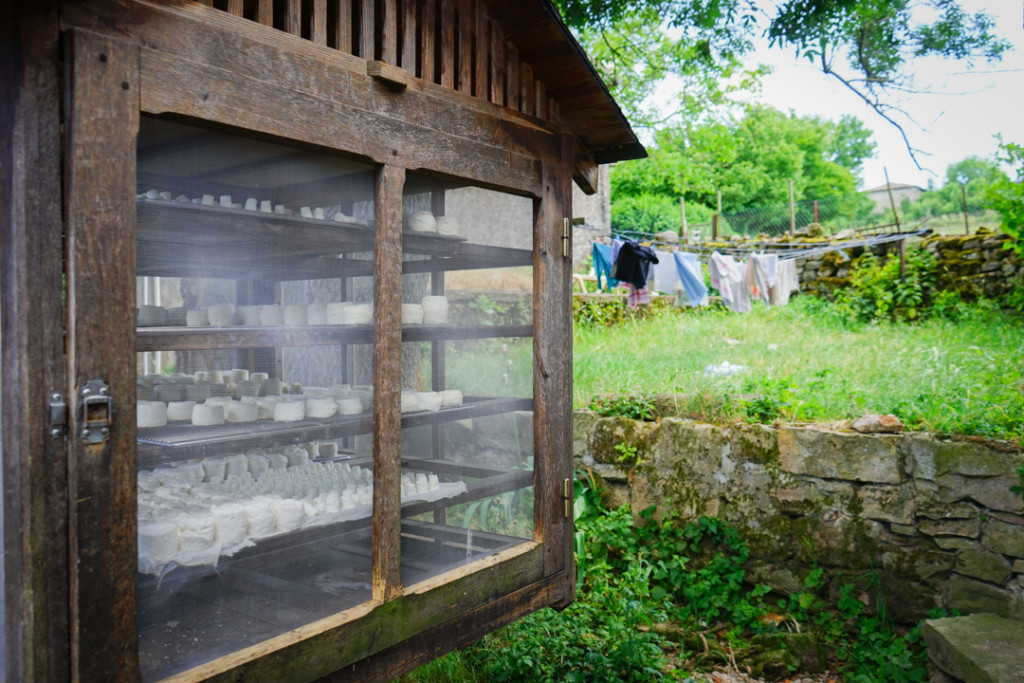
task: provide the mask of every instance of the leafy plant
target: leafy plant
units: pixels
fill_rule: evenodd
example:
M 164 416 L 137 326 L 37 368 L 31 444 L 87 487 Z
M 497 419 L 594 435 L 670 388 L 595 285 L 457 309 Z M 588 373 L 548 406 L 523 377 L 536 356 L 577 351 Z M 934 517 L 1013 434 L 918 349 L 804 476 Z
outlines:
M 597 396 L 592 399 L 588 407 L 600 415 L 606 417 L 624 417 L 635 420 L 644 421 L 657 421 L 659 417 L 654 398 L 648 394 L 642 393 L 625 392 L 621 394 Z

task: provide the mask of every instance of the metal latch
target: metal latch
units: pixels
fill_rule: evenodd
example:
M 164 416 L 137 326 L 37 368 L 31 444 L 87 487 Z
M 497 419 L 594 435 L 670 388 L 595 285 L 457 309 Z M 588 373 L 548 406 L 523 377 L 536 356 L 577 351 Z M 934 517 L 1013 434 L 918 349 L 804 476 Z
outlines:
M 111 418 L 111 400 L 109 394 L 109 387 L 101 380 L 90 380 L 81 391 L 82 415 L 82 426 L 81 439 L 88 444 L 101 444 L 109 437 Z
M 48 403 L 49 419 L 49 432 L 52 438 L 61 438 L 65 433 L 67 422 L 67 404 L 63 395 L 59 392 L 55 392 L 50 395 Z
M 564 516 L 569 519 L 572 515 L 572 504 L 573 500 L 572 496 L 573 492 L 573 484 L 571 479 L 565 479 L 563 483 Z
M 571 221 L 569 217 L 563 218 L 562 243 L 562 256 L 565 258 L 569 258 L 571 253 L 570 249 L 571 237 Z

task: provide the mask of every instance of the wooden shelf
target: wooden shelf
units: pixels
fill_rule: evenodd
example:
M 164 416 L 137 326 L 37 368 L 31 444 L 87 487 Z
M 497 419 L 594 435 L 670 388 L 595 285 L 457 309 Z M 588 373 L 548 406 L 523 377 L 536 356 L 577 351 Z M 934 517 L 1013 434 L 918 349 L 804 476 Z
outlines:
M 372 274 L 373 228 L 363 225 L 161 200 L 139 199 L 136 203 L 136 250 L 137 274 L 141 276 L 198 277 L 280 281 L 362 276 Z M 433 257 L 403 262 L 403 273 L 532 265 L 532 250 L 497 247 L 468 243 L 464 237 L 405 231 L 402 238 L 405 253 Z
M 136 352 L 315 346 L 342 344 L 369 344 L 372 340 L 372 328 L 368 325 L 323 325 L 319 326 L 293 327 L 274 326 L 268 327 L 234 326 L 224 327 L 156 327 L 138 328 L 136 334 Z M 485 325 L 467 326 L 445 325 L 408 325 L 403 327 L 402 342 L 441 341 L 501 338 L 532 337 L 532 325 Z
M 338 416 L 327 419 L 304 420 L 290 423 L 269 421 L 250 423 L 235 423 L 216 426 L 194 426 L 186 423 L 138 429 L 137 459 L 139 468 L 147 469 L 178 461 L 235 454 L 251 449 L 272 446 L 284 446 L 315 441 L 335 439 L 367 433 L 371 430 L 371 414 L 367 412 L 356 416 Z M 533 409 L 533 399 L 506 398 L 466 397 L 462 406 L 441 409 L 435 412 L 421 411 L 402 414 L 401 424 L 404 429 L 517 411 L 529 411 Z

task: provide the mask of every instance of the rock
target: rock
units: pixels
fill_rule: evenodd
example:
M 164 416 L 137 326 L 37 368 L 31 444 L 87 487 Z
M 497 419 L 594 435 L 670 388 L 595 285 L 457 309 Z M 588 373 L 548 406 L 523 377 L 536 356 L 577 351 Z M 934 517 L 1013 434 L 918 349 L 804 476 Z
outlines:
M 654 235 L 655 239 L 659 241 L 674 244 L 679 244 L 679 235 L 675 231 L 665 230 L 666 231 L 659 232 Z
M 821 237 L 824 233 L 823 226 L 819 223 L 815 222 L 810 224 L 805 228 L 807 237 Z
M 894 439 L 899 437 L 861 435 L 824 431 L 815 429 L 779 428 L 778 435 L 780 467 L 783 472 L 822 478 L 852 481 L 896 484 L 900 483 L 900 456 Z
M 1002 555 L 981 550 L 970 549 L 960 552 L 957 556 L 954 570 L 960 574 L 998 585 L 1004 585 L 1009 580 L 1011 573 L 1010 565 Z
M 833 240 L 845 240 L 854 239 L 856 236 L 856 231 L 853 229 L 844 229 L 833 236 Z
M 851 426 L 854 430 L 861 433 L 868 434 L 886 433 L 895 434 L 902 433 L 905 428 L 901 421 L 895 415 L 866 415 L 854 420 Z
M 1024 558 L 1024 527 L 991 519 L 986 522 L 981 541 L 983 546 L 996 552 L 1016 558 Z
M 957 609 L 966 614 L 990 612 L 1008 618 L 1024 618 L 1024 604 L 1013 590 L 1000 588 L 990 584 L 954 574 L 944 586 L 945 604 L 949 609 Z
M 923 625 L 922 632 L 928 651 L 929 658 L 943 671 L 968 683 L 1008 683 L 1024 681 L 1024 624 L 992 614 L 976 614 L 970 616 L 928 620 Z
M 929 536 L 954 536 L 970 538 L 977 538 L 981 532 L 980 520 L 957 520 L 939 521 L 923 520 L 918 523 L 918 530 L 923 534 Z

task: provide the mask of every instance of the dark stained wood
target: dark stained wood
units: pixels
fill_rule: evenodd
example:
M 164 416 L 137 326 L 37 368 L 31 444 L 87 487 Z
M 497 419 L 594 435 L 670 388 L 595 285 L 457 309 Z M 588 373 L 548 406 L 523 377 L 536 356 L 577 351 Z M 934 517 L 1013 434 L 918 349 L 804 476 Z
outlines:
M 533 72 L 531 65 L 526 62 L 521 62 L 520 67 L 520 98 L 519 107 L 520 111 L 531 116 L 535 113 L 535 84 Z
M 550 600 L 539 601 L 521 613 L 516 605 L 522 605 L 526 595 L 535 590 L 550 599 L 556 599 L 560 592 L 545 593 L 547 582 L 542 580 L 543 561 L 539 547 L 528 542 L 519 546 L 408 588 L 404 594 L 385 604 L 369 603 L 195 668 L 189 672 L 187 680 L 209 680 L 216 683 L 248 680 L 281 682 L 306 681 L 324 676 L 446 622 L 456 615 L 466 614 L 518 590 L 524 590 L 517 600 L 501 604 L 510 618 L 516 618 Z M 360 680 L 373 681 L 387 680 L 374 676 L 369 676 Z
M 302 15 L 301 0 L 285 0 L 285 31 L 294 35 L 301 35 L 302 29 L 301 19 Z
M 264 26 L 273 26 L 273 0 L 258 0 L 258 8 L 257 17 L 258 23 Z
M 137 629 L 135 446 L 136 440 L 134 326 L 135 263 L 134 258 L 135 160 L 139 110 L 138 46 L 82 31 L 72 31 L 65 49 L 68 124 L 65 172 L 67 251 L 69 258 L 67 282 L 68 351 L 70 368 L 69 497 L 71 577 L 70 584 L 72 679 L 88 681 L 111 680 L 138 670 Z M 106 444 L 86 445 L 79 435 L 83 427 L 78 391 L 94 378 L 108 383 L 112 402 L 110 436 Z
M 382 0 L 381 7 L 383 15 L 380 22 L 381 26 L 381 54 L 380 59 L 386 63 L 397 66 L 399 62 L 398 57 L 398 31 L 397 0 Z
M 228 0 L 227 7 L 228 13 L 239 17 L 243 16 L 244 6 L 244 0 Z
M 574 144 L 574 152 L 575 158 L 573 175 L 574 179 L 582 190 L 587 194 L 593 194 L 597 191 L 598 183 L 598 165 L 583 146 L 577 140 Z
M 390 87 L 400 90 L 405 88 L 412 84 L 413 77 L 406 71 L 399 67 L 382 61 L 374 60 L 367 61 L 367 74 Z
M 519 82 L 520 76 L 520 65 L 518 51 L 514 44 L 509 41 L 505 45 L 506 63 L 506 85 L 505 106 L 514 110 L 519 110 L 520 94 Z
M 374 285 L 373 358 L 373 523 L 372 591 L 374 600 L 387 601 L 402 593 L 400 566 L 401 423 L 400 404 L 401 376 L 401 334 L 402 200 L 405 178 L 405 169 L 385 165 L 378 173 L 375 190 Z
M 360 45 L 359 56 L 370 61 L 375 58 L 375 43 L 376 37 L 375 32 L 376 28 L 375 19 L 375 4 L 374 0 L 360 0 L 360 20 L 359 43 Z
M 473 10 L 473 0 L 459 0 L 458 9 L 458 77 L 456 85 L 456 89 L 467 93 L 472 91 L 473 67 L 472 63 L 473 55 L 473 33 L 474 29 Z
M 564 569 L 572 574 L 572 520 L 564 517 L 563 481 L 573 477 L 571 459 L 564 456 L 572 451 L 571 431 L 572 417 L 572 310 L 571 259 L 562 256 L 563 221 L 572 219 L 571 171 L 573 162 L 572 141 L 565 137 L 560 148 L 563 158 L 561 164 L 544 164 L 544 195 L 535 201 L 534 320 L 534 396 L 536 403 L 534 423 L 535 485 L 535 530 L 544 543 L 546 570 L 551 573 Z
M 315 44 L 327 46 L 327 0 L 313 0 L 312 6 L 311 27 L 311 39 Z
M 443 88 L 454 89 L 456 81 L 456 44 L 458 32 L 456 25 L 456 14 L 455 9 L 459 0 L 439 0 L 441 4 L 440 45 L 440 83 Z
M 546 88 L 543 81 L 538 80 L 534 82 L 535 84 L 535 105 L 534 109 L 535 115 L 539 118 L 544 119 L 548 119 L 548 103 L 549 99 L 547 93 Z
M 63 243 L 62 234 L 60 158 L 60 88 L 57 2 L 44 1 L 31 3 L 6 3 L 0 10 L 0 81 L 6 85 L 0 99 L 0 205 L 5 208 L 0 224 L 0 390 L 3 396 L 0 431 L 3 435 L 0 543 L 4 543 L 0 561 L 0 619 L 4 620 L 0 642 L 0 678 L 9 681 L 62 681 L 68 679 L 66 464 L 65 438 L 51 438 L 45 407 L 51 391 L 65 392 L 65 373 L 61 287 Z
M 418 2 L 414 0 L 405 0 L 403 4 L 404 12 L 402 26 L 402 37 L 401 66 L 411 75 L 415 77 L 417 73 Z
M 447 622 L 418 635 L 376 655 L 352 664 L 336 674 L 321 679 L 320 683 L 339 683 L 392 680 L 453 650 L 471 644 L 483 634 L 491 632 L 545 606 L 565 603 L 566 582 L 563 576 L 557 575 L 486 604 L 468 613 L 459 622 Z
M 490 21 L 490 28 L 491 62 L 490 91 L 490 101 L 495 104 L 501 106 L 505 104 L 505 70 L 506 66 L 505 55 L 505 40 L 500 25 L 494 21 Z
M 438 83 L 437 52 L 435 44 L 437 35 L 436 31 L 437 13 L 437 0 L 420 0 L 422 8 L 421 27 L 421 59 L 420 76 L 425 82 Z
M 337 23 L 336 30 L 338 51 L 345 54 L 353 54 L 353 15 L 352 4 L 354 0 L 337 0 Z
M 489 94 L 489 86 L 488 82 L 489 70 L 490 39 L 489 30 L 490 23 L 487 14 L 486 7 L 482 0 L 476 0 L 474 5 L 475 23 L 474 39 L 475 55 L 474 61 L 475 69 L 473 92 L 475 97 L 487 99 Z

